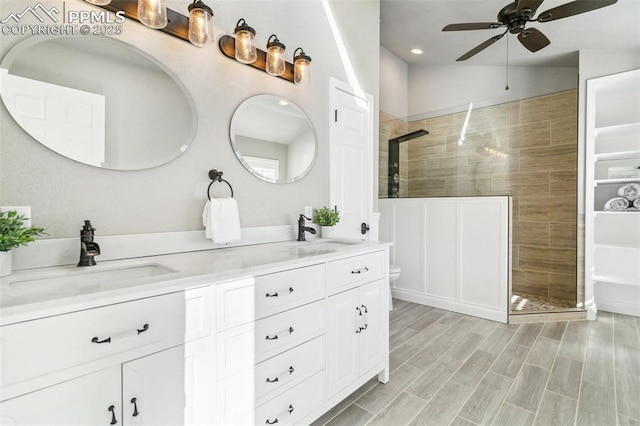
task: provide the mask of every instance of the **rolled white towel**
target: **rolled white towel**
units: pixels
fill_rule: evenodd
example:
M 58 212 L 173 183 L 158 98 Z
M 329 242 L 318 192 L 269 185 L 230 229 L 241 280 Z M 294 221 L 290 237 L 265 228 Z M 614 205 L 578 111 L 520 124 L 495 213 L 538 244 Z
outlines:
M 634 183 L 630 183 L 625 185 L 624 185 L 618 189 L 617 194 L 619 197 L 623 197 L 630 201 L 633 201 L 640 198 L 640 184 Z
M 630 205 L 629 200 L 623 197 L 614 197 L 606 202 L 604 206 L 604 210 L 611 211 L 623 211 L 627 209 Z
M 640 210 L 640 198 L 636 198 L 633 202 L 633 207 L 638 210 Z

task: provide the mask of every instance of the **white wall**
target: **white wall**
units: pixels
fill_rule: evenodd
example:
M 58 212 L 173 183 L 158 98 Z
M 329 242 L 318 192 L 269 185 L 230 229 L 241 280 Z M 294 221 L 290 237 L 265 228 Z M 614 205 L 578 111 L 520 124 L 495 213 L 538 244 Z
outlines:
M 132 44 L 161 61 L 179 77 L 193 97 L 198 113 L 198 129 L 191 147 L 176 160 L 155 169 L 126 172 L 100 169 L 76 163 L 54 153 L 32 139 L 10 117 L 3 105 L 0 110 L 0 205 L 31 205 L 34 224 L 46 227 L 49 238 L 76 237 L 84 219 L 91 219 L 99 235 L 110 235 L 195 230 L 202 229 L 201 214 L 209 182 L 207 174 L 210 169 L 219 168 L 234 188 L 243 227 L 293 224 L 305 205 L 326 205 L 329 199 L 328 162 L 329 113 L 329 76 L 348 82 L 348 73 L 342 60 L 322 1 L 211 0 L 206 3 L 213 9 L 216 35 L 231 34 L 238 19 L 243 17 L 257 31 L 256 42 L 264 46 L 269 35 L 275 32 L 286 46 L 289 59 L 295 48 L 301 46 L 312 59 L 313 80 L 308 86 L 299 87 L 224 57 L 215 45 L 201 49 L 128 20 L 119 39 Z M 262 93 L 274 93 L 291 99 L 309 115 L 317 133 L 319 150 L 315 166 L 305 178 L 293 184 L 276 185 L 256 180 L 236 159 L 229 141 L 229 123 L 234 110 L 245 98 Z M 330 0 L 328 10 L 334 15 L 362 89 L 378 98 L 379 36 L 379 0 L 357 1 Z M 1 0 L 0 15 L 5 16 L 12 12 L 20 12 L 33 3 L 27 0 Z M 0 40 L 0 56 L 26 36 L 1 35 Z M 186 14 L 189 0 L 168 0 L 168 7 Z M 66 10 L 97 10 L 82 1 L 67 2 Z M 47 5 L 55 3 L 62 11 L 62 1 L 50 1 Z
M 579 80 L 578 95 L 579 99 L 578 112 L 578 214 L 582 215 L 585 211 L 584 199 L 585 159 L 586 129 L 585 130 L 586 106 L 586 81 L 589 79 L 636 69 L 640 69 L 640 49 L 636 50 L 602 50 L 587 49 L 579 51 Z
M 509 67 L 509 90 L 505 91 L 506 79 L 506 67 L 457 65 L 437 66 L 409 66 L 408 81 L 409 92 L 408 99 L 408 116 L 414 116 L 438 111 L 437 115 L 452 113 L 466 110 L 470 102 L 474 102 L 474 107 L 484 107 L 577 88 L 577 68 L 525 67 Z M 387 78 L 383 75 L 382 81 Z
M 408 65 L 385 48 L 380 46 L 380 75 L 385 77 L 380 79 L 380 111 L 396 118 L 403 118 L 408 116 Z

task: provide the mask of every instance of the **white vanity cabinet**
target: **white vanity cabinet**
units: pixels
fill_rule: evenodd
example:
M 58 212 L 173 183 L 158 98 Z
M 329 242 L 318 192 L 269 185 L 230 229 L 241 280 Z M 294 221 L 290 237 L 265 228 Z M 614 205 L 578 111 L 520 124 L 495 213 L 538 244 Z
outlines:
M 383 251 L 369 254 L 347 258 L 328 263 L 328 290 L 331 295 L 327 299 L 327 361 L 326 368 L 328 397 L 332 396 L 354 384 L 364 377 L 368 379 L 373 375 L 378 373 L 388 360 L 388 281 Z
M 42 424 L 80 425 L 97 424 L 204 424 L 210 420 L 212 394 L 211 389 L 211 288 L 201 288 L 8 325 L 0 328 L 3 385 L 0 417 L 3 425 Z

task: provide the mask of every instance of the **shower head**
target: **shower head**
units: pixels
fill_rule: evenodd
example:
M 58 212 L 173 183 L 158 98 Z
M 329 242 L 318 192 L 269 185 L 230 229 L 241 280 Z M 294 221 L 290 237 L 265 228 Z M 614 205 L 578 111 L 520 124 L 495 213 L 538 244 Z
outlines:
M 395 138 L 389 139 L 389 143 L 402 143 L 428 134 L 430 133 L 426 130 L 422 129 L 415 131 Z

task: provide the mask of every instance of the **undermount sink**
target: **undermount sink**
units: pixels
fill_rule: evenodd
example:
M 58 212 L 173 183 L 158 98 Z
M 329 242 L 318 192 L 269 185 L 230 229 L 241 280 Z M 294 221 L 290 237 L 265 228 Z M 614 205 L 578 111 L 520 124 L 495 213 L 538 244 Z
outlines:
M 360 241 L 338 240 L 320 239 L 322 240 L 318 240 L 305 242 L 301 242 L 299 246 L 295 247 L 296 251 L 300 254 L 305 255 L 311 255 L 328 254 L 340 248 L 360 244 Z
M 27 279 L 12 281 L 11 286 L 15 289 L 29 287 L 36 285 L 51 289 L 58 288 L 65 286 L 74 287 L 94 286 L 107 283 L 112 283 L 119 287 L 128 281 L 178 272 L 174 270 L 159 264 L 140 264 L 138 265 L 131 265 L 118 268 L 101 269 L 90 267 L 77 268 L 67 271 L 56 271 L 48 274 L 38 275 Z

